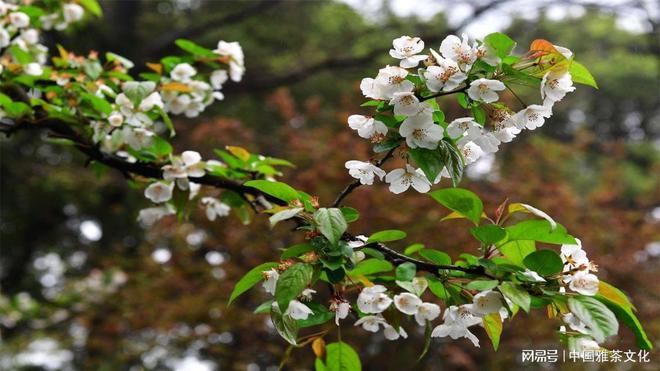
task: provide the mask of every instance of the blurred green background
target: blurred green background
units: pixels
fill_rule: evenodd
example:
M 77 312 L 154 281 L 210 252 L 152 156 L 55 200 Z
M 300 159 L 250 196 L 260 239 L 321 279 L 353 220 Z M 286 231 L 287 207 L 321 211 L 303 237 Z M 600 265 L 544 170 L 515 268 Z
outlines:
M 480 38 L 493 31 L 504 31 L 520 44 L 517 51 L 522 54 L 534 38 L 544 38 L 574 50 L 579 61 L 589 67 L 599 84 L 598 90 L 582 86 L 555 107 L 555 114 L 541 129 L 522 135 L 495 155 L 472 165 L 462 186 L 478 193 L 491 211 L 507 197 L 513 202 L 526 202 L 546 211 L 581 239 L 590 257 L 599 265 L 599 277 L 627 291 L 639 310 L 639 316 L 656 347 L 660 344 L 660 284 L 660 43 L 657 4 L 653 1 L 381 1 L 103 1 L 105 17 L 68 34 L 48 34 L 48 45 L 60 44 L 82 54 L 91 49 L 121 53 L 141 66 L 176 50 L 172 41 L 185 37 L 210 47 L 220 39 L 242 43 L 248 70 L 243 82 L 225 87 L 226 98 L 196 120 L 178 119 L 176 150 L 196 149 L 209 159 L 213 149 L 236 144 L 255 152 L 289 159 L 298 165 L 284 179 L 329 204 L 349 180 L 343 165 L 346 160 L 370 158 L 369 146 L 346 126 L 347 115 L 362 112 L 359 81 L 393 60 L 388 56 L 391 40 L 402 35 L 421 36 L 428 47 L 436 48 L 447 33 L 466 33 Z M 234 283 L 251 267 L 279 256 L 277 249 L 296 243 L 283 227 L 271 232 L 261 216 L 246 228 L 234 217 L 210 223 L 200 215 L 182 223 L 167 219 L 145 231 L 134 221 L 139 210 L 150 205 L 119 173 L 97 174 L 83 167 L 85 159 L 67 148 L 52 145 L 33 133 L 22 133 L 1 141 L 0 297 L 0 369 L 163 370 L 275 370 L 286 348 L 265 317 L 251 312 L 267 295 L 257 288 L 229 308 L 225 304 Z M 366 370 L 547 369 L 538 364 L 521 364 L 521 349 L 550 349 L 559 347 L 553 333 L 558 324 L 541 313 L 519 314 L 514 323 L 506 323 L 499 352 L 493 352 L 482 330 L 476 329 L 483 348 L 474 348 L 466 340 L 435 339 L 427 356 L 416 364 L 424 335 L 414 330 L 408 340 L 391 342 L 345 323 L 341 337 L 359 350 Z M 409 231 L 406 243 L 420 242 L 449 252 L 455 259 L 459 252 L 475 250 L 462 221 L 438 222 L 445 212 L 423 195 L 411 192 L 396 198 L 382 184 L 357 190 L 346 201 L 362 213 L 352 232 L 365 234 L 389 227 Z M 288 369 L 310 369 L 314 358 L 310 348 L 293 350 Z M 619 349 L 637 349 L 629 329 L 622 328 L 616 340 L 604 345 Z M 656 349 L 649 364 L 635 364 L 632 369 L 657 369 L 660 357 Z M 440 100 L 449 118 L 461 115 L 459 106 Z M 581 365 L 566 364 L 554 367 L 581 369 Z M 530 103 L 539 99 L 536 92 L 527 98 Z M 326 340 L 336 340 L 336 330 Z

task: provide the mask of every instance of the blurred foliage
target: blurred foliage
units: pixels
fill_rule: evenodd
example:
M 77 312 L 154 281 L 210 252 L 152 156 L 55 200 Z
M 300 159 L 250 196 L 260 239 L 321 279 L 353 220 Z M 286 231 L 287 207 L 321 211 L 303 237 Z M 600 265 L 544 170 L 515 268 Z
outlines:
M 251 267 L 279 256 L 276 250 L 295 243 L 283 228 L 271 234 L 261 217 L 247 228 L 234 218 L 211 223 L 199 217 L 186 221 L 167 220 L 144 232 L 133 219 L 148 202 L 117 173 L 98 174 L 82 167 L 84 160 L 68 150 L 25 133 L 0 141 L 2 280 L 3 296 L 29 293 L 39 307 L 38 316 L 2 316 L 3 339 L 0 360 L 27 350 L 32 340 L 46 336 L 57 340 L 71 352 L 72 364 L 79 369 L 116 370 L 139 364 L 147 368 L 176 368 L 170 359 L 194 355 L 214 361 L 221 369 L 245 369 L 250 363 L 264 367 L 277 365 L 285 349 L 265 316 L 250 313 L 266 297 L 256 290 L 227 308 L 226 301 L 234 283 Z M 450 29 L 442 13 L 427 21 L 398 18 L 385 10 L 378 22 L 366 20 L 347 5 L 331 2 L 229 2 L 105 1 L 106 20 L 49 42 L 60 42 L 68 49 L 79 52 L 92 48 L 117 51 L 139 63 L 154 60 L 174 47 L 167 40 L 185 36 L 211 46 L 219 39 L 240 41 L 246 53 L 247 80 L 225 92 L 227 97 L 201 119 L 176 121 L 178 149 L 197 148 L 204 154 L 228 144 L 291 160 L 298 166 L 287 174 L 291 184 L 319 195 L 322 203 L 329 203 L 349 179 L 343 167 L 345 160 L 369 158 L 368 148 L 345 125 L 348 114 L 359 113 L 359 78 L 372 75 L 386 62 L 390 40 L 403 34 L 420 35 L 434 48 Z M 660 85 L 657 34 L 634 34 L 617 28 L 615 15 L 593 8 L 578 18 L 554 21 L 541 14 L 539 21 L 516 19 L 506 32 L 523 44 L 540 37 L 571 48 L 592 71 L 600 85 L 599 91 L 583 87 L 556 107 L 556 113 L 534 137 L 523 135 L 500 152 L 486 172 L 472 171 L 472 177 L 462 185 L 480 194 L 491 211 L 506 197 L 542 208 L 572 230 L 600 266 L 600 277 L 624 289 L 638 306 L 640 317 L 657 348 L 660 331 L 660 288 L 657 284 L 660 216 Z M 347 201 L 362 213 L 352 232 L 365 233 L 387 228 L 405 229 L 410 237 L 394 247 L 419 242 L 444 249 L 453 256 L 470 242 L 469 235 L 456 235 L 451 221 L 439 224 L 442 213 L 426 195 L 411 194 L 396 199 L 381 185 L 358 190 Z M 553 347 L 552 326 L 531 316 L 516 326 L 506 326 L 498 354 L 487 347 L 475 349 L 461 341 L 434 341 L 427 356 L 416 366 L 421 369 L 477 369 L 486 363 L 493 369 L 519 367 L 521 349 Z M 424 336 L 415 332 L 405 346 L 346 326 L 342 329 L 370 369 L 410 369 Z M 98 300 L 83 300 L 84 305 L 54 299 L 53 288 L 64 294 L 78 289 L 76 283 L 115 269 L 126 273 L 127 281 Z M 57 253 L 66 269 L 54 287 L 36 261 L 50 253 Z M 87 239 L 80 226 L 86 221 L 99 224 L 104 235 L 97 241 Z M 314 354 L 307 348 L 294 351 L 289 364 L 310 365 Z M 633 336 L 622 328 L 617 349 L 634 348 Z M 445 106 L 448 115 L 460 115 L 460 107 Z M 658 359 L 657 349 L 650 358 Z

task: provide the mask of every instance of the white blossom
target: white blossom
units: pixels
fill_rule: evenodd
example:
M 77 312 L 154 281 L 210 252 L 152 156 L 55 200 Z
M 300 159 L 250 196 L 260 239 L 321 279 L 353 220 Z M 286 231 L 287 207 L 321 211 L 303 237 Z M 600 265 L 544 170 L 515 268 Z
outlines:
M 434 123 L 431 109 L 422 109 L 419 113 L 413 116 L 410 116 L 404 120 L 399 129 L 399 134 L 406 139 L 407 145 L 411 148 L 422 148 L 433 149 L 437 148 L 439 142 L 443 137 L 444 131 L 442 127 Z
M 420 100 L 416 97 L 414 92 L 395 92 L 392 98 L 389 103 L 394 106 L 393 111 L 395 115 L 403 115 L 407 116 L 416 115 L 420 110 Z
M 28 75 L 33 76 L 40 76 L 43 74 L 43 70 L 42 66 L 38 63 L 34 62 L 26 64 L 23 68 L 24 72 Z
M 473 63 L 476 61 L 477 57 L 476 51 L 469 45 L 467 35 L 463 34 L 461 39 L 454 35 L 447 36 L 442 42 L 439 50 L 443 57 L 453 60 L 457 63 L 460 69 L 465 72 L 469 71 Z
M 497 54 L 495 49 L 491 45 L 484 43 L 475 47 L 476 53 L 477 58 L 492 66 L 497 66 L 501 62 L 501 58 Z
M 433 321 L 439 316 L 441 311 L 439 306 L 437 304 L 425 302 L 419 305 L 417 312 L 414 316 L 416 321 L 420 326 L 424 326 L 427 321 Z
M 182 63 L 175 66 L 170 73 L 172 80 L 184 83 L 189 82 L 193 76 L 195 76 L 197 72 L 195 68 L 191 65 L 187 63 Z
M 370 139 L 377 135 L 387 135 L 388 130 L 384 123 L 380 121 L 376 120 L 372 117 L 360 115 L 352 115 L 348 117 L 348 124 L 350 128 L 357 131 L 359 136 L 366 139 Z
M 304 301 L 309 301 L 312 299 L 312 295 L 316 293 L 317 291 L 313 289 L 309 288 L 305 288 L 300 295 L 301 299 L 306 300 Z
M 231 209 L 228 205 L 212 197 L 203 197 L 200 202 L 205 208 L 206 215 L 209 220 L 214 221 L 218 217 L 223 217 L 228 216 Z
M 394 327 L 387 323 L 385 323 L 384 326 L 384 331 L 383 333 L 386 339 L 391 341 L 396 340 L 400 338 L 402 338 L 406 339 L 408 336 L 407 332 L 405 331 L 403 327 L 399 326 L 399 330 L 397 331 Z
M 339 325 L 339 320 L 344 319 L 348 316 L 350 309 L 350 304 L 345 301 L 337 299 L 332 299 L 329 309 L 335 313 L 335 322 L 338 327 Z
M 385 181 L 390 184 L 389 189 L 392 193 L 397 194 L 404 192 L 411 186 L 420 193 L 427 193 L 430 189 L 430 183 L 420 168 L 416 170 L 407 163 L 405 168 L 394 169 L 385 176 Z
M 373 83 L 372 92 L 374 96 L 373 99 L 392 99 L 395 93 L 404 92 L 411 92 L 414 88 L 414 84 L 410 81 L 406 79 L 408 72 L 406 69 L 395 66 L 387 66 L 387 67 L 380 69 L 378 74 Z
M 137 219 L 139 223 L 146 227 L 148 227 L 152 225 L 158 220 L 165 216 L 176 214 L 174 209 L 170 204 L 166 204 L 162 206 L 148 208 L 140 210 L 139 214 Z
M 445 310 L 443 317 L 444 323 L 434 328 L 431 337 L 444 337 L 448 336 L 454 339 L 464 337 L 472 341 L 475 346 L 479 348 L 479 341 L 477 337 L 469 331 L 469 327 L 483 322 L 480 318 L 474 316 L 469 309 L 464 306 L 451 306 Z
M 488 290 L 480 292 L 473 297 L 473 303 L 469 305 L 466 305 L 472 312 L 475 316 L 482 317 L 491 313 L 499 312 L 503 305 L 503 296 L 499 292 L 491 290 Z
M 124 126 L 121 132 L 124 142 L 129 145 L 132 149 L 137 150 L 151 146 L 153 142 L 153 138 L 156 134 L 151 131 L 146 129 L 129 127 Z
M 182 189 L 187 189 L 188 181 L 188 177 L 202 177 L 205 173 L 205 164 L 201 160 L 201 156 L 198 152 L 192 151 L 184 151 L 180 157 L 173 157 L 170 165 L 163 166 L 163 178 L 166 180 L 177 180 L 177 185 Z
M 388 324 L 383 317 L 379 315 L 368 315 L 359 319 L 355 322 L 354 326 L 361 326 L 365 331 L 376 333 L 379 329 L 381 325 L 384 326 Z
M 4 48 L 10 45 L 11 37 L 6 29 L 0 27 L 0 48 Z
M 314 314 L 312 310 L 304 304 L 297 300 L 290 301 L 287 309 L 283 315 L 288 315 L 292 318 L 296 320 L 306 320 L 310 314 Z
M 211 86 L 215 89 L 221 89 L 223 84 L 229 79 L 228 74 L 226 70 L 223 70 L 219 69 L 221 70 L 216 70 L 211 74 L 210 79 Z
M 368 240 L 368 237 L 367 237 L 363 235 L 359 235 L 355 237 L 355 240 L 349 241 L 348 240 L 348 245 L 352 248 L 354 249 L 357 248 L 364 246 Z
M 546 118 L 549 118 L 552 114 L 550 107 L 545 105 L 531 105 L 520 111 L 514 115 L 514 119 L 516 122 L 516 126 L 520 129 L 526 128 L 530 130 L 533 130 L 543 125 Z
M 422 61 L 426 59 L 426 55 L 416 55 L 423 51 L 424 47 L 424 42 L 419 37 L 401 36 L 393 41 L 393 48 L 389 52 L 392 57 L 397 59 L 401 59 L 400 66 L 404 68 L 412 68 L 417 66 Z
M 521 275 L 525 277 L 527 279 L 532 282 L 545 282 L 547 281 L 536 272 L 528 269 L 525 269 L 525 271 L 521 272 Z
M 480 157 L 484 155 L 485 153 L 480 146 L 471 141 L 464 144 L 460 149 L 462 153 L 466 166 L 477 161 Z
M 217 54 L 222 56 L 226 56 L 230 58 L 229 63 L 229 74 L 232 81 L 237 82 L 241 80 L 243 75 L 245 71 L 244 60 L 244 54 L 242 48 L 238 42 L 233 42 L 219 41 L 217 48 L 213 51 Z
M 413 294 L 405 292 L 394 296 L 394 303 L 397 309 L 403 313 L 410 315 L 416 314 L 420 305 L 422 304 L 422 300 L 417 296 Z
M 584 334 L 588 334 L 589 330 L 587 329 L 586 324 L 582 322 L 579 318 L 572 313 L 567 313 L 562 315 L 562 318 L 563 322 L 567 324 L 571 329 L 579 332 Z
M 170 182 L 165 182 L 159 181 L 151 184 L 146 188 L 144 193 L 145 197 L 155 203 L 160 203 L 168 201 L 171 199 L 174 186 L 174 183 Z
M 14 27 L 19 28 L 24 28 L 28 27 L 30 23 L 30 19 L 28 15 L 22 12 L 13 12 L 9 14 L 9 21 Z
M 565 264 L 564 268 L 564 272 L 574 269 L 579 268 L 585 268 L 589 266 L 589 260 L 587 257 L 586 251 L 582 250 L 582 245 L 580 239 L 576 239 L 577 244 L 562 244 L 560 257 L 561 255 L 562 260 Z
M 429 66 L 425 71 L 423 75 L 429 90 L 433 92 L 445 91 L 451 91 L 457 88 L 459 84 L 460 84 L 467 79 L 467 75 L 465 73 L 461 72 L 456 62 L 450 59 L 443 58 L 436 60 L 437 66 Z
M 112 127 L 120 127 L 123 123 L 124 119 L 122 115 L 118 112 L 114 111 L 116 112 L 112 112 L 108 118 L 108 121 Z
M 467 91 L 470 98 L 476 101 L 479 101 L 487 103 L 491 103 L 497 101 L 499 98 L 497 91 L 502 91 L 506 89 L 504 83 L 498 80 L 494 80 L 481 78 L 471 82 L 470 86 Z
M 364 162 L 355 160 L 350 160 L 345 163 L 345 167 L 349 170 L 349 174 L 355 179 L 359 179 L 361 184 L 368 185 L 372 185 L 376 175 L 381 181 L 386 174 L 385 171 L 378 167 L 368 162 Z
M 589 273 L 585 271 L 577 271 L 570 280 L 569 287 L 570 289 L 583 295 L 591 296 L 595 295 L 598 291 L 599 287 L 599 281 L 597 277 L 593 274 Z
M 67 23 L 71 23 L 76 22 L 82 20 L 84 13 L 84 9 L 80 5 L 73 3 L 67 3 L 62 6 L 63 11 L 64 21 Z
M 562 100 L 568 92 L 573 92 L 575 89 L 570 73 L 566 71 L 559 72 L 555 71 L 549 71 L 542 78 L 540 91 L 542 99 L 544 99 L 544 105 L 546 101 L 553 103 Z
M 262 276 L 264 280 L 262 286 L 266 292 L 272 295 L 275 295 L 276 285 L 279 278 L 279 274 L 277 270 L 273 268 L 267 271 L 262 271 Z
M 375 285 L 370 287 L 365 287 L 360 293 L 357 300 L 358 308 L 365 313 L 380 313 L 387 309 L 392 303 L 392 299 L 385 293 L 387 290 L 383 285 Z

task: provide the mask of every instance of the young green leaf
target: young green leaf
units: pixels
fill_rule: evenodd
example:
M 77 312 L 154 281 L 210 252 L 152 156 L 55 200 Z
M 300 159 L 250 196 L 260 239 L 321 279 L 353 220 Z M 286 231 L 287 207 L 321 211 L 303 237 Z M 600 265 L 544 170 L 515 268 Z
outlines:
M 299 256 L 307 252 L 315 250 L 311 244 L 305 243 L 300 244 L 294 245 L 288 248 L 281 254 L 280 259 L 283 260 L 288 259 Z
M 444 157 L 438 149 L 432 150 L 424 148 L 409 148 L 409 153 L 415 162 L 424 173 L 429 181 L 433 183 L 442 170 L 446 165 Z
M 313 269 L 311 265 L 304 263 L 296 263 L 283 272 L 277 281 L 275 293 L 275 298 L 282 312 L 286 312 L 290 301 L 296 299 L 311 282 L 313 273 Z
M 245 186 L 257 189 L 269 195 L 284 201 L 289 202 L 298 199 L 299 195 L 297 191 L 293 188 L 285 183 L 279 182 L 274 182 L 263 180 L 252 180 L 244 183 Z
M 374 259 L 366 259 L 357 264 L 357 266 L 352 270 L 347 273 L 353 277 L 362 275 L 363 276 L 367 276 L 372 275 L 377 273 L 388 272 L 394 268 L 390 262 L 378 259 L 372 258 Z
M 255 267 L 248 272 L 237 282 L 231 294 L 229 299 L 228 304 L 229 305 L 239 296 L 248 290 L 263 279 L 262 272 L 267 271 L 278 266 L 278 263 L 272 262 L 267 262 Z
M 451 264 L 451 257 L 447 253 L 440 251 L 432 249 L 423 249 L 418 251 L 419 255 L 432 262 L 439 265 L 447 265 Z
M 595 298 L 600 301 L 608 307 L 622 323 L 624 323 L 634 334 L 638 345 L 641 349 L 649 350 L 653 348 L 653 344 L 648 337 L 637 317 L 633 312 L 632 308 L 622 305 L 618 302 L 613 301 L 599 294 Z
M 470 231 L 473 236 L 478 240 L 482 242 L 487 245 L 495 244 L 505 239 L 508 233 L 502 227 L 492 224 L 486 224 L 488 225 L 479 226 L 471 229 Z
M 503 325 L 502 320 L 499 313 L 495 312 L 484 316 L 483 321 L 484 328 L 488 336 L 492 343 L 494 350 L 497 351 L 500 341 L 500 337 L 503 329 Z
M 412 256 L 414 253 L 419 251 L 425 248 L 424 244 L 418 243 L 414 243 L 416 244 L 409 245 L 404 251 L 404 255 Z
M 549 276 L 561 272 L 563 268 L 563 262 L 560 256 L 556 251 L 548 249 L 543 249 L 531 253 L 524 258 L 523 261 L 524 265 L 531 270 L 534 271 L 543 276 Z
M 298 320 L 297 323 L 300 328 L 309 327 L 319 325 L 324 323 L 335 317 L 335 313 L 329 310 L 327 306 L 316 302 L 307 302 L 304 304 L 311 309 L 313 313 L 309 315 L 307 319 L 303 320 Z
M 408 235 L 404 232 L 399 230 L 383 230 L 385 231 L 380 231 L 373 234 L 369 237 L 366 243 L 382 242 L 386 242 L 399 240 L 403 239 Z
M 450 189 L 443 189 L 432 192 L 428 194 L 439 203 L 453 211 L 457 212 L 471 220 L 476 225 L 478 225 L 483 211 L 483 204 L 476 194 L 468 190 L 459 188 L 452 188 Z
M 490 290 L 498 286 L 499 282 L 498 280 L 477 280 L 469 283 L 465 286 L 466 289 L 471 290 L 483 291 Z
M 347 223 L 350 223 L 358 220 L 359 218 L 359 212 L 355 209 L 351 207 L 341 207 L 340 209 Z
M 598 86 L 594 78 L 585 66 L 575 61 L 572 61 L 569 68 L 569 73 L 571 74 L 572 80 L 576 83 L 584 84 L 598 89 Z
M 293 345 L 297 345 L 297 335 L 299 328 L 296 320 L 287 315 L 288 316 L 282 315 L 283 311 L 277 306 L 273 306 L 270 312 L 271 316 L 271 320 L 276 330 L 284 340 Z
M 529 312 L 531 303 L 531 297 L 527 291 L 517 286 L 511 282 L 504 282 L 499 285 L 499 291 L 512 302 L 522 308 L 525 312 Z
M 269 219 L 269 220 L 271 227 L 275 226 L 278 222 L 285 220 L 290 219 L 294 217 L 304 209 L 301 207 L 297 207 L 295 208 L 286 209 L 273 214 Z
M 334 342 L 336 343 L 331 343 L 326 346 L 326 371 L 361 371 L 361 363 L 358 354 L 347 344 L 343 342 Z
M 602 303 L 594 298 L 580 295 L 568 298 L 568 306 L 571 312 L 587 326 L 590 336 L 591 334 L 598 343 L 604 342 L 607 337 L 617 334 L 619 325 L 615 315 L 610 309 Z
M 405 262 L 405 263 L 398 265 L 395 272 L 396 280 L 399 281 L 411 281 L 414 277 L 416 273 L 416 265 L 410 262 Z
M 526 220 L 516 224 L 505 228 L 507 231 L 509 241 L 520 240 L 531 240 L 553 244 L 577 244 L 575 238 L 568 234 L 566 230 L 562 225 L 558 224 L 554 230 L 552 228 L 551 223 L 545 220 Z
M 515 241 L 509 241 L 498 247 L 499 251 L 512 263 L 524 267 L 523 261 L 525 257 L 535 251 L 536 251 L 535 242 L 531 240 L 519 240 Z
M 495 50 L 497 57 L 503 58 L 510 54 L 513 49 L 516 45 L 516 42 L 514 41 L 508 36 L 502 33 L 497 32 L 487 35 L 484 39 L 484 43 L 491 46 Z
M 347 223 L 341 211 L 336 208 L 321 208 L 314 213 L 314 220 L 317 225 L 319 232 L 325 236 L 331 244 L 336 245 L 347 228 Z

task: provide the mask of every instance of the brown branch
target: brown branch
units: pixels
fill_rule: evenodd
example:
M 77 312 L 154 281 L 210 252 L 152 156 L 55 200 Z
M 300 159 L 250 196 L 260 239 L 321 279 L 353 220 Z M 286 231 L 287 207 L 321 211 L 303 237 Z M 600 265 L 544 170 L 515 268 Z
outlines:
M 343 199 L 347 196 L 354 190 L 362 185 L 359 179 L 356 179 L 345 187 L 343 191 L 339 194 L 335 200 L 332 205 L 334 207 L 338 207 Z M 375 166 L 380 167 L 387 161 L 392 157 L 395 151 L 399 147 L 397 146 L 389 150 L 384 157 L 383 157 L 374 164 Z

